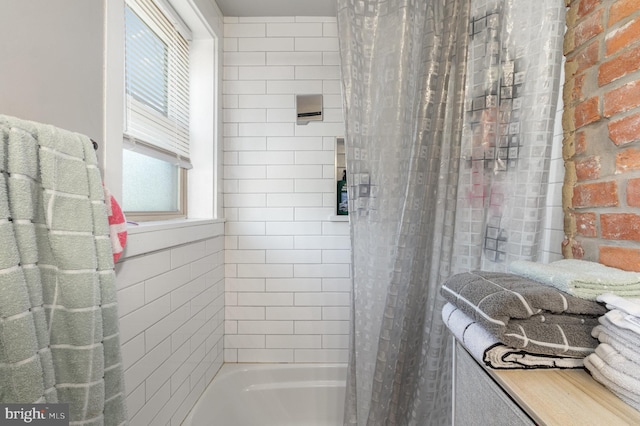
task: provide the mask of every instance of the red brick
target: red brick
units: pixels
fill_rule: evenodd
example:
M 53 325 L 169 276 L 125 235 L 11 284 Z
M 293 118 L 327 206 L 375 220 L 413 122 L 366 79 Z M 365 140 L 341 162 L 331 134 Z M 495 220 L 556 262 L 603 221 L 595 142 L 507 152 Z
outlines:
M 584 99 L 582 88 L 583 89 L 585 79 L 586 75 L 582 74 L 574 77 L 574 83 L 572 88 L 571 97 L 572 102 L 578 102 Z
M 578 131 L 580 132 L 576 132 L 575 139 L 575 153 L 577 154 L 581 154 L 585 152 L 586 152 L 587 145 L 587 141 L 586 134 L 584 131 Z
M 599 252 L 600 250 L 599 262 L 608 266 L 630 271 L 640 272 L 640 249 L 626 248 L 621 247 L 601 246 Z
M 602 237 L 603 238 L 611 240 L 623 240 L 640 241 L 640 215 L 625 213 L 613 213 L 609 214 L 601 214 L 600 222 Z
M 606 56 L 609 56 L 617 52 L 626 47 L 636 43 L 640 40 L 640 18 L 639 17 L 618 29 L 614 30 L 608 34 L 605 40 L 606 46 Z
M 640 45 L 631 49 L 624 51 L 615 57 L 608 61 L 603 63 L 600 66 L 598 74 L 598 84 L 602 86 L 628 74 L 637 70 L 640 59 Z
M 596 237 L 597 235 L 596 222 L 597 218 L 595 213 L 573 213 L 576 223 L 576 230 L 578 234 L 587 237 Z
M 604 117 L 610 117 L 615 114 L 629 110 L 640 105 L 640 82 L 636 80 L 609 92 L 604 95 Z
M 620 146 L 640 139 L 640 113 L 638 113 L 616 121 L 613 121 L 608 124 L 609 136 L 616 146 Z
M 586 48 L 582 49 L 577 53 L 570 59 L 568 59 L 568 62 L 575 62 L 576 66 L 575 75 L 579 74 L 586 69 L 593 66 L 598 63 L 599 59 L 599 41 L 595 40 L 589 44 Z
M 593 97 L 579 104 L 575 108 L 574 116 L 575 118 L 575 127 L 579 128 L 591 123 L 595 122 L 601 118 L 599 111 L 599 97 Z
M 640 207 L 640 177 L 635 179 L 631 179 L 627 181 L 627 205 L 631 207 Z
M 585 252 L 580 242 L 574 239 L 568 240 L 570 239 L 565 238 L 561 244 L 562 248 L 563 255 L 568 258 L 577 259 L 583 259 Z
M 612 207 L 619 206 L 617 188 L 617 183 L 614 181 L 580 184 L 575 185 L 573 189 L 573 208 L 598 207 Z
M 601 166 L 599 157 L 594 156 L 581 160 L 576 160 L 575 162 L 576 174 L 578 181 L 592 180 L 600 177 Z
M 616 154 L 616 173 L 623 173 L 634 170 L 640 170 L 640 149 L 630 148 Z
M 602 9 L 590 16 L 583 21 L 576 25 L 574 30 L 575 40 L 575 46 L 578 47 L 582 45 L 587 41 L 591 39 L 599 34 L 603 32 L 604 28 L 602 24 Z
M 635 12 L 640 9 L 640 0 L 619 0 L 612 4 L 609 11 L 609 15 L 608 26 L 611 26 L 617 22 L 629 16 Z
M 578 6 L 577 15 L 578 19 L 579 19 L 585 16 L 591 12 L 596 9 L 596 7 L 600 5 L 600 0 L 582 0 Z

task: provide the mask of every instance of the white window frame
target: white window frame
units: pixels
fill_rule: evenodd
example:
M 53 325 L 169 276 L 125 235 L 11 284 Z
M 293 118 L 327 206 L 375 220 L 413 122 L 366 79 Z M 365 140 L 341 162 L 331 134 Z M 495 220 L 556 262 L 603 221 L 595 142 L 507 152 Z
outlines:
M 190 172 L 187 186 L 188 198 L 188 217 L 184 219 L 145 223 L 135 226 L 131 225 L 127 228 L 130 234 L 141 233 L 156 240 L 155 232 L 169 231 L 190 226 L 200 226 L 204 223 L 219 222 L 222 215 L 222 168 L 220 159 L 222 155 L 221 88 L 221 72 L 223 17 L 217 5 L 209 0 L 174 0 L 170 2 L 193 31 L 194 39 L 191 46 L 190 77 L 192 89 L 190 126 L 191 136 L 191 156 L 193 168 Z M 122 176 L 124 81 L 124 0 L 109 0 L 105 5 L 105 75 L 104 134 L 99 153 L 105 183 L 117 200 L 122 198 Z
M 190 92 L 188 85 L 189 75 L 184 74 L 184 59 L 187 59 L 186 67 L 188 68 L 189 45 L 192 38 L 191 32 L 180 16 L 171 5 L 161 0 L 125 0 L 125 5 L 166 47 L 167 72 L 166 91 L 166 115 L 130 94 L 127 87 L 125 91 L 125 125 L 124 141 L 125 149 L 163 161 L 167 161 L 177 167 L 176 179 L 172 184 L 177 191 L 176 210 L 165 211 L 161 210 L 147 211 L 125 211 L 126 216 L 136 222 L 174 219 L 187 217 L 187 169 L 192 167 L 189 158 L 189 123 L 183 123 L 189 116 L 190 105 L 180 100 L 187 100 L 190 94 L 180 91 L 185 88 Z

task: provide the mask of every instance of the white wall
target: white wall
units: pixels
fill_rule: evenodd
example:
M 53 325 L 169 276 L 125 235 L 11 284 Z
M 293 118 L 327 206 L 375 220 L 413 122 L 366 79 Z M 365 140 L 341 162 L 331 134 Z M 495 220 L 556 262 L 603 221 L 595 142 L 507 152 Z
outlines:
M 282 18 L 225 18 L 223 103 L 224 107 L 224 198 L 226 225 L 226 285 L 225 362 L 343 362 L 347 360 L 350 277 L 350 247 L 348 223 L 329 220 L 335 211 L 334 147 L 335 137 L 344 134 L 336 20 L 331 18 L 286 17 Z M 324 94 L 324 122 L 300 126 L 295 125 L 295 94 Z
M 55 1 L 21 0 L 17 1 L 3 1 L 0 10 L 0 113 L 55 125 L 73 131 L 85 134 L 99 142 L 102 138 L 104 126 L 103 111 L 103 76 L 104 0 L 59 0 Z

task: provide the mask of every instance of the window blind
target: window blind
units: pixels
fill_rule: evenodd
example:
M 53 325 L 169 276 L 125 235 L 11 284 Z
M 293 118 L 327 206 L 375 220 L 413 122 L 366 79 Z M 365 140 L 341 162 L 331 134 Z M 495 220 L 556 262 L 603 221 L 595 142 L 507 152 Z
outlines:
M 141 152 L 159 159 L 172 162 L 186 168 L 191 168 L 189 156 L 189 39 L 188 29 L 166 2 L 157 3 L 153 0 L 127 0 L 125 12 L 125 75 L 126 97 L 124 138 L 125 148 Z

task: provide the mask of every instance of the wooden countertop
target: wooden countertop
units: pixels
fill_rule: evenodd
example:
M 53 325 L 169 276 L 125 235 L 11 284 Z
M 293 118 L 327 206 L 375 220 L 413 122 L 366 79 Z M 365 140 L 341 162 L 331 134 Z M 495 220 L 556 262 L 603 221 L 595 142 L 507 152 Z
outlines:
M 519 405 L 535 422 L 541 425 L 558 425 L 562 426 L 575 425 L 617 425 L 640 425 L 640 413 L 617 397 L 590 376 L 587 371 L 580 369 L 552 370 L 541 369 L 523 370 L 498 370 L 486 369 L 490 375 Z

